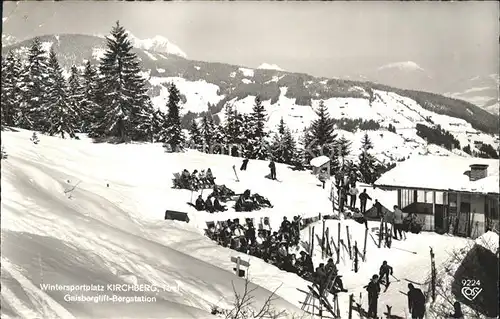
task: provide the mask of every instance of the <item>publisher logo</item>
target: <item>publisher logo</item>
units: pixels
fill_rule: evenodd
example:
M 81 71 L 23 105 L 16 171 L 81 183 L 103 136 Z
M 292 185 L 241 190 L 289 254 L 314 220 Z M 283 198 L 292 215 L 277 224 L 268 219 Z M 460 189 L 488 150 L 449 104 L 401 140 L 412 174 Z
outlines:
M 462 295 L 469 300 L 472 301 L 477 298 L 477 297 L 481 292 L 483 290 L 480 286 L 480 281 L 464 279 L 463 281 L 462 279 L 462 286 L 463 286 L 461 290 Z

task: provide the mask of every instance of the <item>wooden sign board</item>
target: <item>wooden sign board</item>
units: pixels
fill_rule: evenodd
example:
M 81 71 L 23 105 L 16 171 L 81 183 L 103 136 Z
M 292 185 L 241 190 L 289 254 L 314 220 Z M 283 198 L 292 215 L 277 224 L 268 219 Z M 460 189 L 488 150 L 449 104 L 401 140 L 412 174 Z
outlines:
M 245 261 L 240 258 L 239 262 L 240 266 L 247 267 L 251 266 L 250 265 L 249 262 Z M 231 262 L 236 263 L 238 262 L 238 258 L 240 257 L 236 257 L 232 256 L 231 258 Z

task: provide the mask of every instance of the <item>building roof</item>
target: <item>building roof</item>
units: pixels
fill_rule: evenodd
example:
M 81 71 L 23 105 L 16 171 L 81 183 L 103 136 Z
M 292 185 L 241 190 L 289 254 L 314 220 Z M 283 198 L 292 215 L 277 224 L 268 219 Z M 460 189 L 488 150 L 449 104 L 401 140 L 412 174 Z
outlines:
M 330 160 L 330 158 L 326 156 L 323 155 L 315 158 L 314 158 L 310 161 L 310 165 L 314 167 L 320 167 L 325 164 L 329 162 Z
M 375 186 L 384 188 L 399 188 L 422 189 L 445 191 L 449 191 L 499 194 L 499 169 L 500 161 L 489 159 L 460 157 L 456 156 L 427 156 L 416 156 L 397 164 L 396 167 L 384 174 L 375 182 Z M 474 181 L 470 181 L 468 176 L 463 173 L 470 170 L 470 166 L 476 164 L 487 164 L 487 177 Z

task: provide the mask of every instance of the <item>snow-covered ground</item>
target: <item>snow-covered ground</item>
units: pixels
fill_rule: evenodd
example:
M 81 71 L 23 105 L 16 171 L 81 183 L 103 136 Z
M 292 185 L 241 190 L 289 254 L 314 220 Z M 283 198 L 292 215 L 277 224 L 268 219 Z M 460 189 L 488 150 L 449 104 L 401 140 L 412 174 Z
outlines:
M 203 235 L 204 222 L 229 218 L 270 217 L 274 230 L 285 215 L 291 217 L 298 214 L 307 217 L 332 212 L 327 190 L 320 189 L 318 180 L 309 172 L 295 172 L 280 164 L 276 165 L 278 181 L 267 180 L 268 162 L 251 160 L 245 172 L 238 171 L 239 183 L 231 167 L 239 168 L 242 159 L 221 155 L 209 155 L 191 151 L 180 154 L 165 154 L 160 144 L 131 144 L 121 145 L 95 144 L 85 137 L 77 141 L 39 135 L 40 142 L 36 145 L 30 141 L 32 131 L 2 132 L 2 144 L 8 157 L 2 160 L 2 314 L 4 318 L 70 318 L 77 317 L 114 318 L 211 318 L 210 310 L 213 305 L 229 308 L 233 295 L 232 281 L 240 292 L 245 282 L 233 275 L 230 257 L 238 254 L 211 241 Z M 464 247 L 469 240 L 428 233 L 417 235 L 410 234 L 405 242 L 395 241 L 392 249 L 378 249 L 369 237 L 367 244 L 367 263 L 360 263 L 359 273 L 351 272 L 351 264 L 344 253 L 340 267 L 346 287 L 359 299 L 359 294 L 371 275 L 377 272 L 382 260 L 386 260 L 395 268 L 395 276 L 421 282 L 426 278 L 429 267 L 429 245 L 435 249 L 437 265 L 444 262 L 452 249 Z M 232 210 L 219 214 L 198 213 L 186 204 L 198 194 L 185 190 L 171 189 L 172 174 L 185 168 L 190 171 L 212 168 L 217 184 L 224 184 L 239 194 L 247 188 L 269 198 L 275 208 L 248 213 L 237 213 Z M 306 290 L 307 282 L 293 274 L 284 272 L 254 257 L 243 256 L 250 264 L 250 279 L 257 289 L 254 293 L 257 303 L 261 303 L 279 286 L 274 307 L 298 314 L 305 295 L 297 289 Z M 133 297 L 156 297 L 156 302 L 106 302 L 101 299 L 90 302 L 65 301 L 66 295 L 76 298 L 81 292 L 42 289 L 41 284 L 80 285 L 104 285 L 104 292 L 85 292 L 81 294 L 93 296 L 106 294 Z M 398 290 L 405 290 L 406 282 L 393 283 L 380 300 L 380 314 L 387 304 L 392 305 L 394 314 L 404 314 L 406 299 Z M 158 288 L 156 292 L 110 292 L 106 284 L 149 284 Z M 393 207 L 396 194 L 359 185 L 386 207 Z M 345 226 L 349 224 L 353 240 L 362 246 L 365 227 L 349 220 L 340 221 L 342 235 L 345 239 Z M 191 223 L 163 220 L 165 209 L 184 211 L 190 215 Z M 348 309 L 348 294 L 342 294 L 339 299 L 340 309 L 344 315 Z M 337 221 L 327 221 L 331 236 L 337 238 Z M 314 259 L 317 267 L 321 255 L 317 247 Z M 322 224 L 316 223 L 316 234 Z M 366 293 L 362 302 L 366 308 Z M 303 239 L 308 240 L 306 228 Z
M 391 248 L 377 248 L 376 243 L 378 230 L 372 231 L 370 229 L 379 227 L 379 222 L 367 222 L 370 230 L 367 238 L 366 263 L 359 259 L 359 269 L 356 274 L 353 269 L 353 262 L 349 257 L 347 249 L 342 248 L 340 254 L 341 258 L 338 266 L 345 288 L 348 289 L 348 293 L 339 294 L 339 306 L 342 318 L 346 318 L 349 305 L 349 294 L 354 294 L 355 301 L 362 304 L 363 309 L 368 310 L 368 303 L 367 292 L 364 288 L 369 282 L 372 275 L 379 273 L 379 268 L 384 260 L 394 268 L 394 275 L 399 281 L 391 277 L 391 284 L 386 292 L 380 295 L 378 305 L 378 315 L 385 318 L 384 314 L 387 310 L 387 305 L 392 307 L 391 314 L 404 318 L 408 318 L 407 298 L 402 292 L 407 293 L 409 280 L 420 283 L 425 283 L 430 273 L 430 247 L 434 249 L 436 266 L 438 269 L 450 258 L 453 251 L 467 246 L 472 241 L 467 239 L 440 235 L 433 233 L 407 234 L 407 239 L 403 241 L 394 240 Z M 348 226 L 351 237 L 350 241 L 352 246 L 356 243 L 359 250 L 363 253 L 365 226 L 349 219 L 347 220 L 327 220 L 325 225 L 329 230 L 329 237 L 337 243 L 338 235 L 338 224 L 340 224 L 340 230 L 341 238 L 347 246 L 347 233 L 346 226 Z M 328 258 L 322 259 L 319 237 L 315 237 L 315 249 L 313 260 L 315 266 L 322 262 L 326 263 Z M 322 222 L 318 222 L 309 226 L 315 228 L 315 233 L 321 238 Z M 428 284 L 415 285 L 425 293 L 429 286 Z M 303 229 L 302 236 L 306 241 L 309 234 L 309 229 Z M 353 318 L 359 318 L 356 311 Z M 336 256 L 334 252 L 334 261 L 336 261 Z
M 94 144 L 83 136 L 81 141 L 72 141 L 39 135 L 40 143 L 36 145 L 29 140 L 33 132 L 21 130 L 17 132 L 2 132 L 2 143 L 9 157 L 2 161 L 2 310 L 5 318 L 42 318 L 99 317 L 202 318 L 207 316 L 213 303 L 225 308 L 232 300 L 232 280 L 240 290 L 244 282 L 233 275 L 230 257 L 238 254 L 220 246 L 202 235 L 205 220 L 244 216 L 228 213 L 217 215 L 199 213 L 189 209 L 190 191 L 170 189 L 172 174 L 185 168 L 191 170 L 211 167 L 218 183 L 223 183 L 237 192 L 241 192 L 248 188 L 269 198 L 282 215 L 273 211 L 258 211 L 254 216 L 271 215 L 272 224 L 280 223 L 283 214 L 292 215 L 311 211 L 308 199 L 315 201 L 314 214 L 330 210 L 330 202 L 318 192 L 315 199 L 316 181 L 308 172 L 294 173 L 280 164 L 276 170 L 282 183 L 265 179 L 268 172 L 267 163 L 251 161 L 247 172 L 239 172 L 240 182 L 236 182 L 231 165 L 240 165 L 240 160 L 226 156 L 209 156 L 195 152 L 183 154 L 165 154 L 160 145 L 142 144 L 118 145 Z M 39 287 L 43 284 L 74 284 L 144 283 L 160 287 L 160 293 L 120 293 L 129 296 L 156 296 L 156 303 L 64 302 L 65 291 L 44 291 Z M 262 301 L 275 289 L 284 283 L 278 291 L 279 298 L 274 305 L 296 313 L 301 294 L 295 287 L 306 287 L 305 281 L 295 275 L 282 272 L 255 258 L 249 258 L 251 264 L 250 275 L 252 282 L 263 287 L 254 292 L 257 303 Z M 193 222 L 189 224 L 163 220 L 165 209 L 188 211 Z M 85 294 L 96 296 L 102 293 L 90 292 Z

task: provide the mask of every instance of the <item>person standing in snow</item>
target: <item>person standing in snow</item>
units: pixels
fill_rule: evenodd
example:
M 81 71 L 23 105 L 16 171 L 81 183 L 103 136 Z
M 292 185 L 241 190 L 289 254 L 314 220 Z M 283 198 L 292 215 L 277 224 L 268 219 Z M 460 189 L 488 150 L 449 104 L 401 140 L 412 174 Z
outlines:
M 366 193 L 366 189 L 364 189 L 362 193 L 359 195 L 360 203 L 360 212 L 363 214 L 367 213 L 366 212 L 366 204 L 368 199 L 371 200 L 371 197 Z
M 408 307 L 413 319 L 423 319 L 425 314 L 426 309 L 425 308 L 425 297 L 421 290 L 417 288 L 414 287 L 413 284 L 409 283 L 408 286 L 409 290 L 407 294 L 408 298 Z
M 366 285 L 366 289 L 368 293 L 368 317 L 371 318 L 377 318 L 378 306 L 378 299 L 380 292 L 379 278 L 377 274 L 373 275 L 371 280 L 367 286 Z
M 359 191 L 356 186 L 355 182 L 354 182 L 349 190 L 350 198 L 350 208 L 353 209 L 355 208 L 356 204 L 357 194 L 358 196 Z
M 329 199 L 332 203 L 332 211 L 334 214 L 335 210 L 335 184 L 332 180 L 331 185 L 330 193 L 329 198 Z
M 456 319 L 464 319 L 464 317 L 463 313 L 461 309 L 461 305 L 460 302 L 456 301 L 453 306 L 454 306 L 454 313 L 450 314 L 450 317 Z
M 325 186 L 325 183 L 328 178 L 328 173 L 326 168 L 323 168 L 320 173 L 319 172 L 318 178 L 322 183 L 322 187 L 324 190 Z
M 275 163 L 273 159 L 272 158 L 269 165 L 270 171 L 270 177 L 272 180 L 276 180 L 276 167 Z
M 241 171 L 246 171 L 249 160 L 250 159 L 245 158 L 242 163 L 241 167 L 240 168 Z
M 403 239 L 403 234 L 402 236 L 403 228 L 403 213 L 396 204 L 395 206 L 394 204 L 394 227 L 393 225 L 394 230 L 394 234 L 396 239 L 397 239 L 397 235 L 396 232 L 400 233 L 399 234 L 400 239 Z

